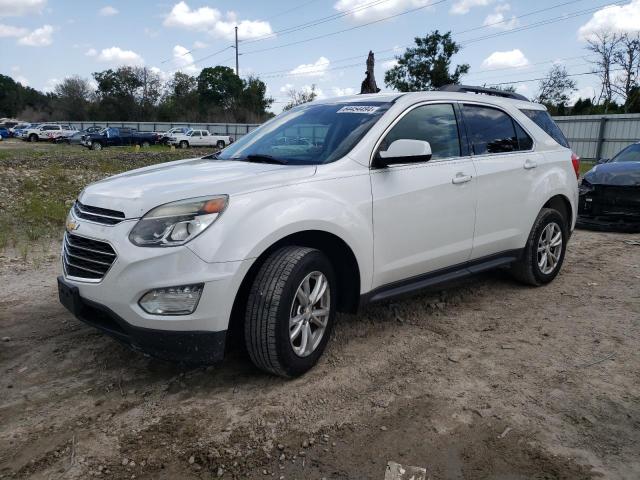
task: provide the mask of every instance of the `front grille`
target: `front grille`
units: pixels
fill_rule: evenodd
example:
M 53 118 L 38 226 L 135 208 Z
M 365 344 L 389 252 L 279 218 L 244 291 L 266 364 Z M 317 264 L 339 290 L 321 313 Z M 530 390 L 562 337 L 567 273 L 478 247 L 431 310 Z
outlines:
M 597 190 L 597 201 L 600 205 L 603 214 L 610 213 L 631 214 L 640 215 L 640 187 L 612 186 L 600 186 Z
M 90 239 L 66 233 L 63 246 L 63 264 L 65 272 L 67 276 L 97 281 L 102 279 L 116 259 L 116 253 L 108 243 Z
M 76 218 L 82 219 L 97 223 L 109 225 L 115 225 L 121 222 L 125 219 L 125 215 L 123 212 L 102 208 L 82 204 L 81 202 L 76 201 L 73 206 L 73 211 Z

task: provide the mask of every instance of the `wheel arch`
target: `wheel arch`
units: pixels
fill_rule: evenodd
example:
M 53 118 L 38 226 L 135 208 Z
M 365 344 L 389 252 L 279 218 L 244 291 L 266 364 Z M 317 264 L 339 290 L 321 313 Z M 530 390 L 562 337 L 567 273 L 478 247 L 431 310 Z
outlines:
M 551 208 L 557 211 L 566 219 L 567 223 L 567 227 L 570 232 L 573 222 L 574 218 L 574 214 L 572 206 L 570 201 L 565 195 L 561 194 L 557 194 L 549 198 L 541 208 Z
M 352 249 L 345 241 L 335 234 L 321 230 L 303 230 L 286 236 L 273 243 L 258 256 L 245 275 L 237 292 L 233 303 L 229 328 L 237 333 L 242 329 L 244 310 L 251 285 L 258 271 L 268 257 L 275 251 L 285 246 L 297 246 L 313 248 L 320 250 L 328 257 L 335 269 L 338 280 L 338 296 L 337 303 L 339 312 L 353 313 L 357 312 L 359 303 L 361 278 L 358 262 Z

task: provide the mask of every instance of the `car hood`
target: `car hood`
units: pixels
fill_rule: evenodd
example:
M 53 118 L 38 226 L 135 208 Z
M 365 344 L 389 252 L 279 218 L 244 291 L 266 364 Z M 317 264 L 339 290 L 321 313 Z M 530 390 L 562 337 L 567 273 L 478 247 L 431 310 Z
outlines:
M 593 185 L 629 186 L 640 186 L 640 162 L 614 162 L 597 165 L 584 175 L 584 179 Z
M 226 194 L 231 196 L 256 190 L 286 185 L 314 175 L 316 170 L 315 166 L 292 166 L 197 158 L 161 164 L 134 170 L 114 176 L 90 185 L 80 194 L 79 201 L 87 205 L 110 209 L 124 212 L 127 218 L 138 218 L 156 206 L 178 200 L 209 195 Z

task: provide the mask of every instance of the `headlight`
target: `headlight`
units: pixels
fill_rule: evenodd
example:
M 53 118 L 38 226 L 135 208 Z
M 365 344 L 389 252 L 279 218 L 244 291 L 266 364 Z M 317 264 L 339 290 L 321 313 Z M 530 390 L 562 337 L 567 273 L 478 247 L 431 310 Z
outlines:
M 228 203 L 228 195 L 217 195 L 219 196 L 193 198 L 170 203 L 154 208 L 142 217 L 129 234 L 130 241 L 137 246 L 152 247 L 169 247 L 183 245 L 202 233 L 223 213 Z
M 582 195 L 592 192 L 594 189 L 593 185 L 591 185 L 587 180 L 583 179 L 579 187 L 579 194 Z

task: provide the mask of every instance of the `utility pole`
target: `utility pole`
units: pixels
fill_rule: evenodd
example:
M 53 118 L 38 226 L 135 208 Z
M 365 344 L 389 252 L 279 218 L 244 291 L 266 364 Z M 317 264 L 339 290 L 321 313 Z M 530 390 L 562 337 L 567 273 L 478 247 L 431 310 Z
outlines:
M 236 70 L 236 75 L 239 76 L 239 61 L 238 40 L 238 27 L 236 24 L 235 29 L 235 50 Z

